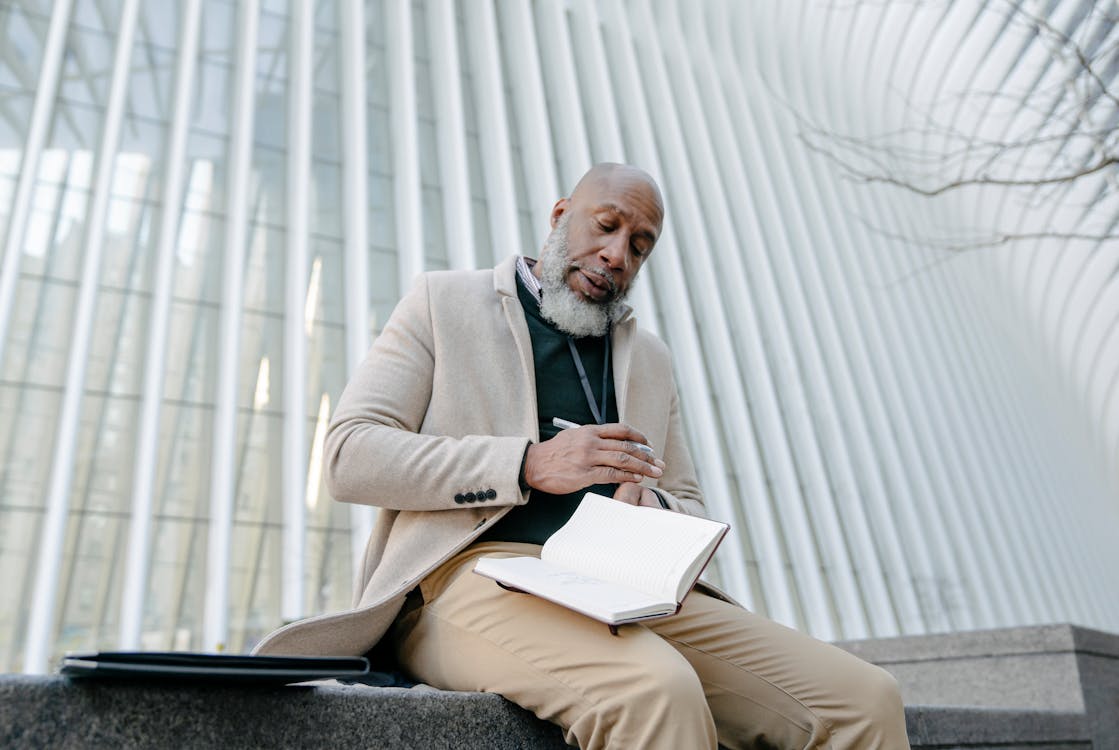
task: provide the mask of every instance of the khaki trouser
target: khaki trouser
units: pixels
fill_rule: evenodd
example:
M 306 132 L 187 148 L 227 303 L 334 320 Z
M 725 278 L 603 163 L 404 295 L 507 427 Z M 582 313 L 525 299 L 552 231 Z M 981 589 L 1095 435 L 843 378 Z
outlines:
M 717 742 L 729 748 L 832 748 L 902 750 L 909 747 L 897 683 L 888 673 L 832 646 L 717 599 L 693 591 L 675 616 L 621 627 L 615 637 L 604 624 L 531 595 L 506 591 L 489 579 L 471 573 L 477 555 L 539 555 L 539 545 L 488 542 L 466 549 L 427 577 L 420 586 L 423 602 L 416 599 L 398 620 L 392 635 L 401 665 L 421 681 L 443 689 L 495 692 L 563 728 L 567 742 L 583 748 L 667 749 L 715 748 Z

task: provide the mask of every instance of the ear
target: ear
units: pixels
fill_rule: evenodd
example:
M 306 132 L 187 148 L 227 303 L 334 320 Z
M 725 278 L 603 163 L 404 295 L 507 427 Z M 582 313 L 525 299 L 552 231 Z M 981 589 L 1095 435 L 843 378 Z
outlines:
M 560 218 L 568 209 L 570 205 L 570 201 L 567 197 L 559 199 L 554 205 L 550 217 L 550 223 L 552 228 L 555 228 Z

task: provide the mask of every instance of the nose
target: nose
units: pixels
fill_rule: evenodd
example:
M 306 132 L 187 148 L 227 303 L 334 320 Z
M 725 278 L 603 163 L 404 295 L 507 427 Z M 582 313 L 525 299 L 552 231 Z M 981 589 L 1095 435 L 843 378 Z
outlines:
M 599 254 L 600 260 L 605 265 L 612 270 L 623 270 L 629 258 L 628 249 L 629 238 L 625 232 L 619 232 L 609 237 L 609 242 L 602 247 Z

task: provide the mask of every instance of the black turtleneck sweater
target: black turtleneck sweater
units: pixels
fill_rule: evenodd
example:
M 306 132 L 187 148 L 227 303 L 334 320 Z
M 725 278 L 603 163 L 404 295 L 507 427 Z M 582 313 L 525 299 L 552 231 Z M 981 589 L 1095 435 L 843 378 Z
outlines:
M 568 345 L 568 336 L 542 318 L 537 300 L 518 278 L 517 291 L 524 310 L 532 345 L 534 363 L 540 438 L 542 442 L 554 437 L 560 430 L 551 423 L 556 416 L 581 425 L 595 423 Z M 543 544 L 547 538 L 568 520 L 588 490 L 611 497 L 618 485 L 590 485 L 578 491 L 562 495 L 555 495 L 533 489 L 526 504 L 514 508 L 480 537 L 478 541 L 507 541 Z M 606 365 L 605 353 L 606 337 L 587 337 L 574 339 L 596 402 L 601 407 L 603 370 Z M 618 418 L 614 394 L 613 373 L 607 379 L 607 397 L 606 422 L 616 422 Z

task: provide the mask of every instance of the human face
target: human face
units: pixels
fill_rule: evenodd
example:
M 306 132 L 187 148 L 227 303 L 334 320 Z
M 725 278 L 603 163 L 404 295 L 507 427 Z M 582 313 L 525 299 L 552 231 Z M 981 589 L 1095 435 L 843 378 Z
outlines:
M 597 177 L 584 179 L 569 198 L 562 199 L 555 204 L 551 217 L 553 230 L 562 216 L 567 219 L 568 266 L 565 281 L 574 293 L 593 303 L 607 303 L 626 294 L 638 272 L 653 249 L 661 231 L 663 212 L 659 195 L 642 173 L 632 173 L 623 168 Z

